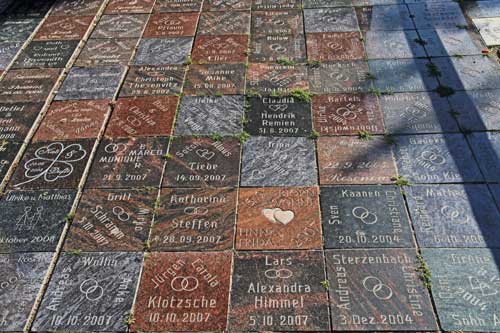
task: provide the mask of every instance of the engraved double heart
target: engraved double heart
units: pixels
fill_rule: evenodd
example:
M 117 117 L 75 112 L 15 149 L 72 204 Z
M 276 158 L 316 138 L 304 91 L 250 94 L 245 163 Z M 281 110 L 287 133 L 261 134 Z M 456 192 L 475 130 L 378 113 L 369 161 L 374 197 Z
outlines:
M 271 104 L 270 106 L 269 104 L 269 109 L 276 112 L 283 112 L 287 110 L 288 106 L 289 105 L 283 104 Z
M 284 225 L 286 225 L 292 221 L 294 219 L 295 215 L 293 211 L 289 210 L 284 211 L 280 208 L 273 208 L 271 209 L 264 209 L 263 208 L 262 213 L 270 222 L 275 223 L 280 223 Z
M 195 152 L 198 156 L 207 160 L 211 160 L 215 155 L 215 152 L 211 152 L 207 149 L 197 149 Z

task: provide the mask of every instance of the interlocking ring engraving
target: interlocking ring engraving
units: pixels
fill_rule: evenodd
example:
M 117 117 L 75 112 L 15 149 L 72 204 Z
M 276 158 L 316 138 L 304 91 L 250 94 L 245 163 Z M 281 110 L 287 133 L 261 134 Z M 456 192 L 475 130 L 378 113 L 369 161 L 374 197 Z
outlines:
M 270 47 L 270 49 L 276 52 L 283 53 L 287 51 L 287 50 L 288 49 L 283 46 L 279 44 L 271 44 Z
M 441 165 L 445 163 L 446 161 L 444 157 L 438 153 L 431 151 L 426 150 L 421 153 L 421 157 L 422 159 L 435 165 Z
M 174 277 L 171 281 L 171 288 L 175 291 L 186 291 L 190 292 L 195 290 L 197 289 L 199 285 L 199 281 L 196 277 L 188 276 L 176 276 L 178 277 Z
M 127 145 L 123 143 L 110 143 L 104 147 L 105 152 L 108 153 L 115 153 L 119 151 L 122 151 L 127 149 Z
M 365 278 L 364 278 L 362 282 L 364 288 L 368 291 L 372 293 L 377 299 L 384 300 L 388 300 L 393 296 L 393 292 L 391 288 L 387 285 L 382 282 L 379 278 L 373 276 L 369 276 Z
M 184 209 L 184 213 L 188 215 L 206 215 L 208 212 L 208 208 L 204 207 L 197 207 L 189 206 L 185 208 Z
M 89 278 L 82 282 L 80 286 L 80 290 L 83 295 L 89 300 L 92 301 L 96 301 L 100 299 L 103 295 L 104 294 L 104 290 L 95 279 Z
M 293 276 L 293 272 L 291 270 L 284 268 L 280 268 L 282 269 L 269 269 L 264 272 L 264 274 L 267 278 L 272 279 L 276 279 L 280 278 L 283 279 L 287 279 Z
M 450 206 L 449 205 L 445 205 L 441 207 L 441 214 L 445 217 L 452 220 L 456 224 L 465 224 L 469 222 L 469 217 L 465 215 L 465 211 L 463 208 Z
M 364 223 L 368 225 L 371 225 L 377 223 L 378 219 L 377 215 L 371 212 L 366 208 L 362 206 L 358 206 L 353 208 L 352 213 L 353 216 L 358 219 Z
M 112 209 L 113 214 L 121 221 L 127 221 L 130 219 L 130 215 L 120 206 L 114 206 Z
M 341 107 L 336 109 L 335 113 L 339 116 L 347 120 L 352 120 L 356 118 L 357 117 L 356 113 L 352 110 L 346 107 Z

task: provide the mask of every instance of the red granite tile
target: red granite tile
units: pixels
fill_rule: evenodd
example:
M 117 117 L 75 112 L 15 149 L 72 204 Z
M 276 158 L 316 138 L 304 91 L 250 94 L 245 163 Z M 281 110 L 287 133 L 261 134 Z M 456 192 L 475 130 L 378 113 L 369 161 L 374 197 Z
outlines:
M 104 0 L 58 0 L 50 13 L 50 16 L 75 16 L 96 15 L 100 8 Z
M 374 134 L 380 134 L 384 133 L 382 114 L 378 100 L 375 95 L 363 94 L 327 94 L 323 95 L 317 95 L 313 97 L 312 104 L 314 127 L 321 135 L 355 135 L 362 131 L 367 131 Z
M 377 136 L 369 140 L 363 140 L 357 137 L 320 137 L 318 141 L 318 158 L 319 166 L 320 184 L 324 185 L 331 184 L 377 184 L 392 183 L 391 179 L 396 173 L 391 146 L 382 136 Z
M 195 41 L 192 56 L 193 63 L 239 63 L 246 62 L 248 47 L 248 35 L 231 35 L 209 36 L 198 35 Z
M 32 141 L 46 141 L 71 140 L 89 138 L 96 138 L 103 124 L 105 118 L 110 109 L 107 100 L 93 100 L 85 101 L 70 101 L 54 102 L 50 107 L 35 135 Z
M 144 37 L 166 37 L 189 36 L 194 36 L 195 34 L 199 15 L 196 11 L 191 13 L 171 13 L 155 14 L 151 16 L 146 26 Z
M 204 94 L 211 95 L 222 94 L 226 95 L 243 94 L 244 90 L 245 74 L 245 68 L 244 64 L 214 64 L 210 65 L 194 65 L 190 66 L 187 76 L 184 91 L 185 95 L 197 95 Z
M 203 0 L 156 0 L 154 8 L 154 12 L 200 12 Z
M 207 253 L 189 252 L 187 253 L 153 253 L 146 259 L 143 275 L 139 286 L 138 293 L 134 314 L 135 321 L 130 328 L 134 331 L 221 331 L 226 328 L 232 260 L 231 252 L 215 253 Z
M 359 32 L 330 32 L 328 33 L 312 33 L 306 35 L 307 52 L 309 61 L 328 61 L 351 60 L 355 60 L 364 59 L 365 54 L 364 50 L 364 46 Z
M 49 16 L 44 22 L 33 39 L 38 40 L 77 40 L 82 39 L 85 34 L 88 30 L 90 25 L 94 18 L 93 16 Z
M 289 249 L 322 249 L 322 240 L 319 205 L 319 192 L 317 187 L 275 187 L 273 188 L 240 188 L 236 240 L 236 248 L 240 250 L 266 250 Z
M 309 85 L 306 68 L 300 65 L 294 66 L 286 66 L 275 64 L 259 64 L 251 63 L 248 68 L 248 71 L 246 85 L 247 83 L 246 91 L 264 94 L 281 93 L 279 94 L 287 93 L 294 89 L 298 89 L 309 90 Z
M 122 14 L 126 13 L 130 14 L 135 13 L 151 13 L 155 0 L 111 0 L 108 4 L 105 10 L 104 14 Z
M 171 135 L 172 126 L 179 98 L 176 96 L 149 96 L 151 97 L 127 98 L 121 98 L 117 100 L 114 110 L 106 131 L 105 135 L 110 137 L 167 136 Z
M 205 0 L 203 4 L 203 11 L 237 11 L 242 10 L 242 11 L 251 9 L 252 0 Z

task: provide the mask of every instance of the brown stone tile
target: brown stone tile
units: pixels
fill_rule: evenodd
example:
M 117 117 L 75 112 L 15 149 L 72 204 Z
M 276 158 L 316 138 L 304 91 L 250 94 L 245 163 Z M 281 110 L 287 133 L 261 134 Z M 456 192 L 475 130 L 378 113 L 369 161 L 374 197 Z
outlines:
M 312 98 L 312 107 L 314 123 L 314 128 L 322 135 L 356 135 L 361 131 L 367 131 L 373 134 L 383 134 L 384 130 L 381 110 L 378 99 L 375 95 L 365 94 L 333 94 L 317 95 Z
M 359 32 L 331 32 L 327 33 L 311 33 L 306 35 L 308 60 L 311 61 L 326 61 L 349 60 L 355 60 L 364 59 L 365 55 L 363 43 Z
M 96 15 L 104 1 L 102 0 L 58 0 L 50 13 L 50 16 L 73 16 Z
M 296 62 L 306 62 L 306 51 L 304 35 L 300 34 L 301 35 L 252 35 L 250 58 L 249 56 L 250 62 L 267 62 L 274 63 L 280 59 L 284 59 Z
M 0 82 L 0 100 L 7 102 L 44 102 L 50 93 L 57 80 L 61 71 L 60 69 L 23 69 L 9 71 Z
M 197 24 L 200 13 L 194 12 L 189 13 L 171 13 L 155 14 L 151 16 L 146 26 L 144 33 L 144 37 L 167 37 L 190 36 L 194 36 L 196 31 Z
M 288 10 L 280 11 L 267 10 L 263 11 L 257 11 L 252 13 L 252 34 L 269 35 L 284 35 L 303 34 L 304 29 L 303 24 L 303 18 L 301 12 L 296 10 Z
M 145 138 L 132 138 L 114 139 L 106 138 L 101 141 L 91 168 L 86 184 L 86 188 L 129 188 L 150 187 L 159 186 L 164 162 L 164 155 L 166 154 L 168 146 L 168 138 L 165 137 Z
M 105 10 L 104 14 L 122 14 L 126 13 L 130 14 L 143 13 L 151 13 L 155 0 L 111 0 L 108 4 Z
M 80 67 L 93 67 L 98 66 L 121 65 L 125 66 L 128 65 L 138 41 L 138 38 L 126 38 L 124 39 L 92 39 L 88 40 L 75 63 L 75 66 Z
M 307 76 L 307 71 L 304 67 L 299 65 L 295 66 L 286 66 L 275 64 L 259 64 L 251 63 L 248 68 L 246 91 L 265 94 L 278 93 L 287 93 L 294 89 L 298 89 L 309 90 L 309 84 Z
M 231 252 L 211 253 L 187 252 L 189 253 L 153 253 L 146 259 L 143 275 L 140 284 L 134 313 L 135 321 L 130 328 L 134 331 L 223 331 L 226 327 L 232 260 Z
M 252 0 L 205 0 L 203 3 L 203 11 L 239 11 L 239 10 L 243 11 L 251 9 Z
M 162 189 L 160 205 L 151 236 L 151 250 L 156 251 L 214 251 L 232 249 L 234 236 L 237 191 L 233 188 L 205 189 L 177 189 Z
M 152 96 L 150 97 L 128 98 L 121 98 L 117 100 L 112 116 L 106 130 L 105 135 L 111 137 L 128 137 L 151 136 L 168 136 L 171 134 L 172 126 L 179 98 L 176 96 Z
M 163 187 L 232 187 L 238 185 L 239 172 L 240 152 L 241 148 L 239 140 L 232 138 L 223 138 L 219 142 L 207 137 L 176 137 L 173 142 L 169 151 L 170 157 L 167 162 L 163 183 Z
M 248 47 L 248 35 L 203 36 L 201 35 L 196 38 L 192 54 L 192 60 L 196 63 L 241 63 L 246 62 Z
M 44 22 L 33 39 L 38 40 L 81 40 L 88 30 L 90 25 L 94 18 L 93 16 L 49 16 Z
M 268 10 L 282 10 L 297 9 L 301 6 L 301 1 L 299 0 L 253 0 L 252 9 L 253 10 L 257 11 Z
M 140 38 L 148 19 L 148 14 L 136 14 L 134 15 L 103 15 L 100 19 L 90 38 Z
M 317 187 L 275 187 L 271 188 L 241 188 L 239 194 L 238 219 L 237 223 L 236 246 L 237 250 L 266 250 L 289 249 L 322 249 L 322 241 L 319 202 L 319 192 Z
M 205 12 L 201 14 L 197 35 L 219 35 L 242 34 L 250 34 L 250 11 L 229 11 L 227 12 Z
M 30 130 L 36 118 L 43 107 L 43 103 L 31 103 L 0 103 L 0 140 L 23 141 Z
M 369 140 L 363 140 L 357 137 L 320 137 L 318 141 L 318 158 L 319 166 L 320 184 L 325 185 L 334 184 L 383 184 L 392 183 L 391 179 L 396 173 L 391 146 L 382 136 L 377 136 Z
M 169 65 L 167 66 L 134 66 L 129 69 L 119 95 L 121 97 L 145 96 L 158 95 L 175 95 L 181 92 L 183 82 L 185 74 L 185 67 L 173 65 Z
M 85 101 L 71 101 L 53 102 L 34 136 L 33 141 L 47 141 L 72 140 L 90 138 L 96 138 L 103 124 L 105 118 L 110 109 L 107 100 L 93 100 Z
M 153 217 L 153 209 L 157 194 L 157 191 L 125 189 L 121 190 L 103 190 L 94 189 L 85 190 L 80 201 L 64 246 L 64 251 L 79 250 L 86 252 L 130 251 L 142 251 L 148 237 Z
M 245 68 L 244 64 L 214 64 L 210 65 L 194 65 L 190 66 L 187 76 L 184 91 L 185 95 L 199 95 L 201 94 L 212 95 L 223 94 L 225 95 L 244 94 L 245 75 Z
M 203 0 L 157 0 L 154 7 L 154 12 L 200 12 Z

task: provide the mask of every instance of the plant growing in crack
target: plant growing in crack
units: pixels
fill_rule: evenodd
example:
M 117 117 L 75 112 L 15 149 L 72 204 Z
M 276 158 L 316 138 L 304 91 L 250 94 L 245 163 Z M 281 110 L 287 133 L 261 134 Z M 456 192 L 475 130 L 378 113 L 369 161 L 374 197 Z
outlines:
M 396 186 L 400 187 L 407 186 L 411 186 L 410 182 L 407 179 L 400 175 L 397 175 L 391 178 L 391 179 L 394 183 Z
M 372 140 L 373 139 L 373 135 L 368 131 L 362 130 L 363 131 L 359 131 L 358 134 L 359 139 L 366 141 Z
M 310 103 L 314 94 L 313 94 L 306 90 L 298 88 L 295 88 L 290 91 L 289 95 L 295 99 L 302 101 L 304 101 Z
M 432 274 L 428 266 L 428 265 L 422 255 L 419 253 L 416 258 L 417 262 L 418 265 L 417 270 L 419 273 L 420 278 L 422 281 L 424 286 L 430 291 L 431 291 L 432 287 Z

